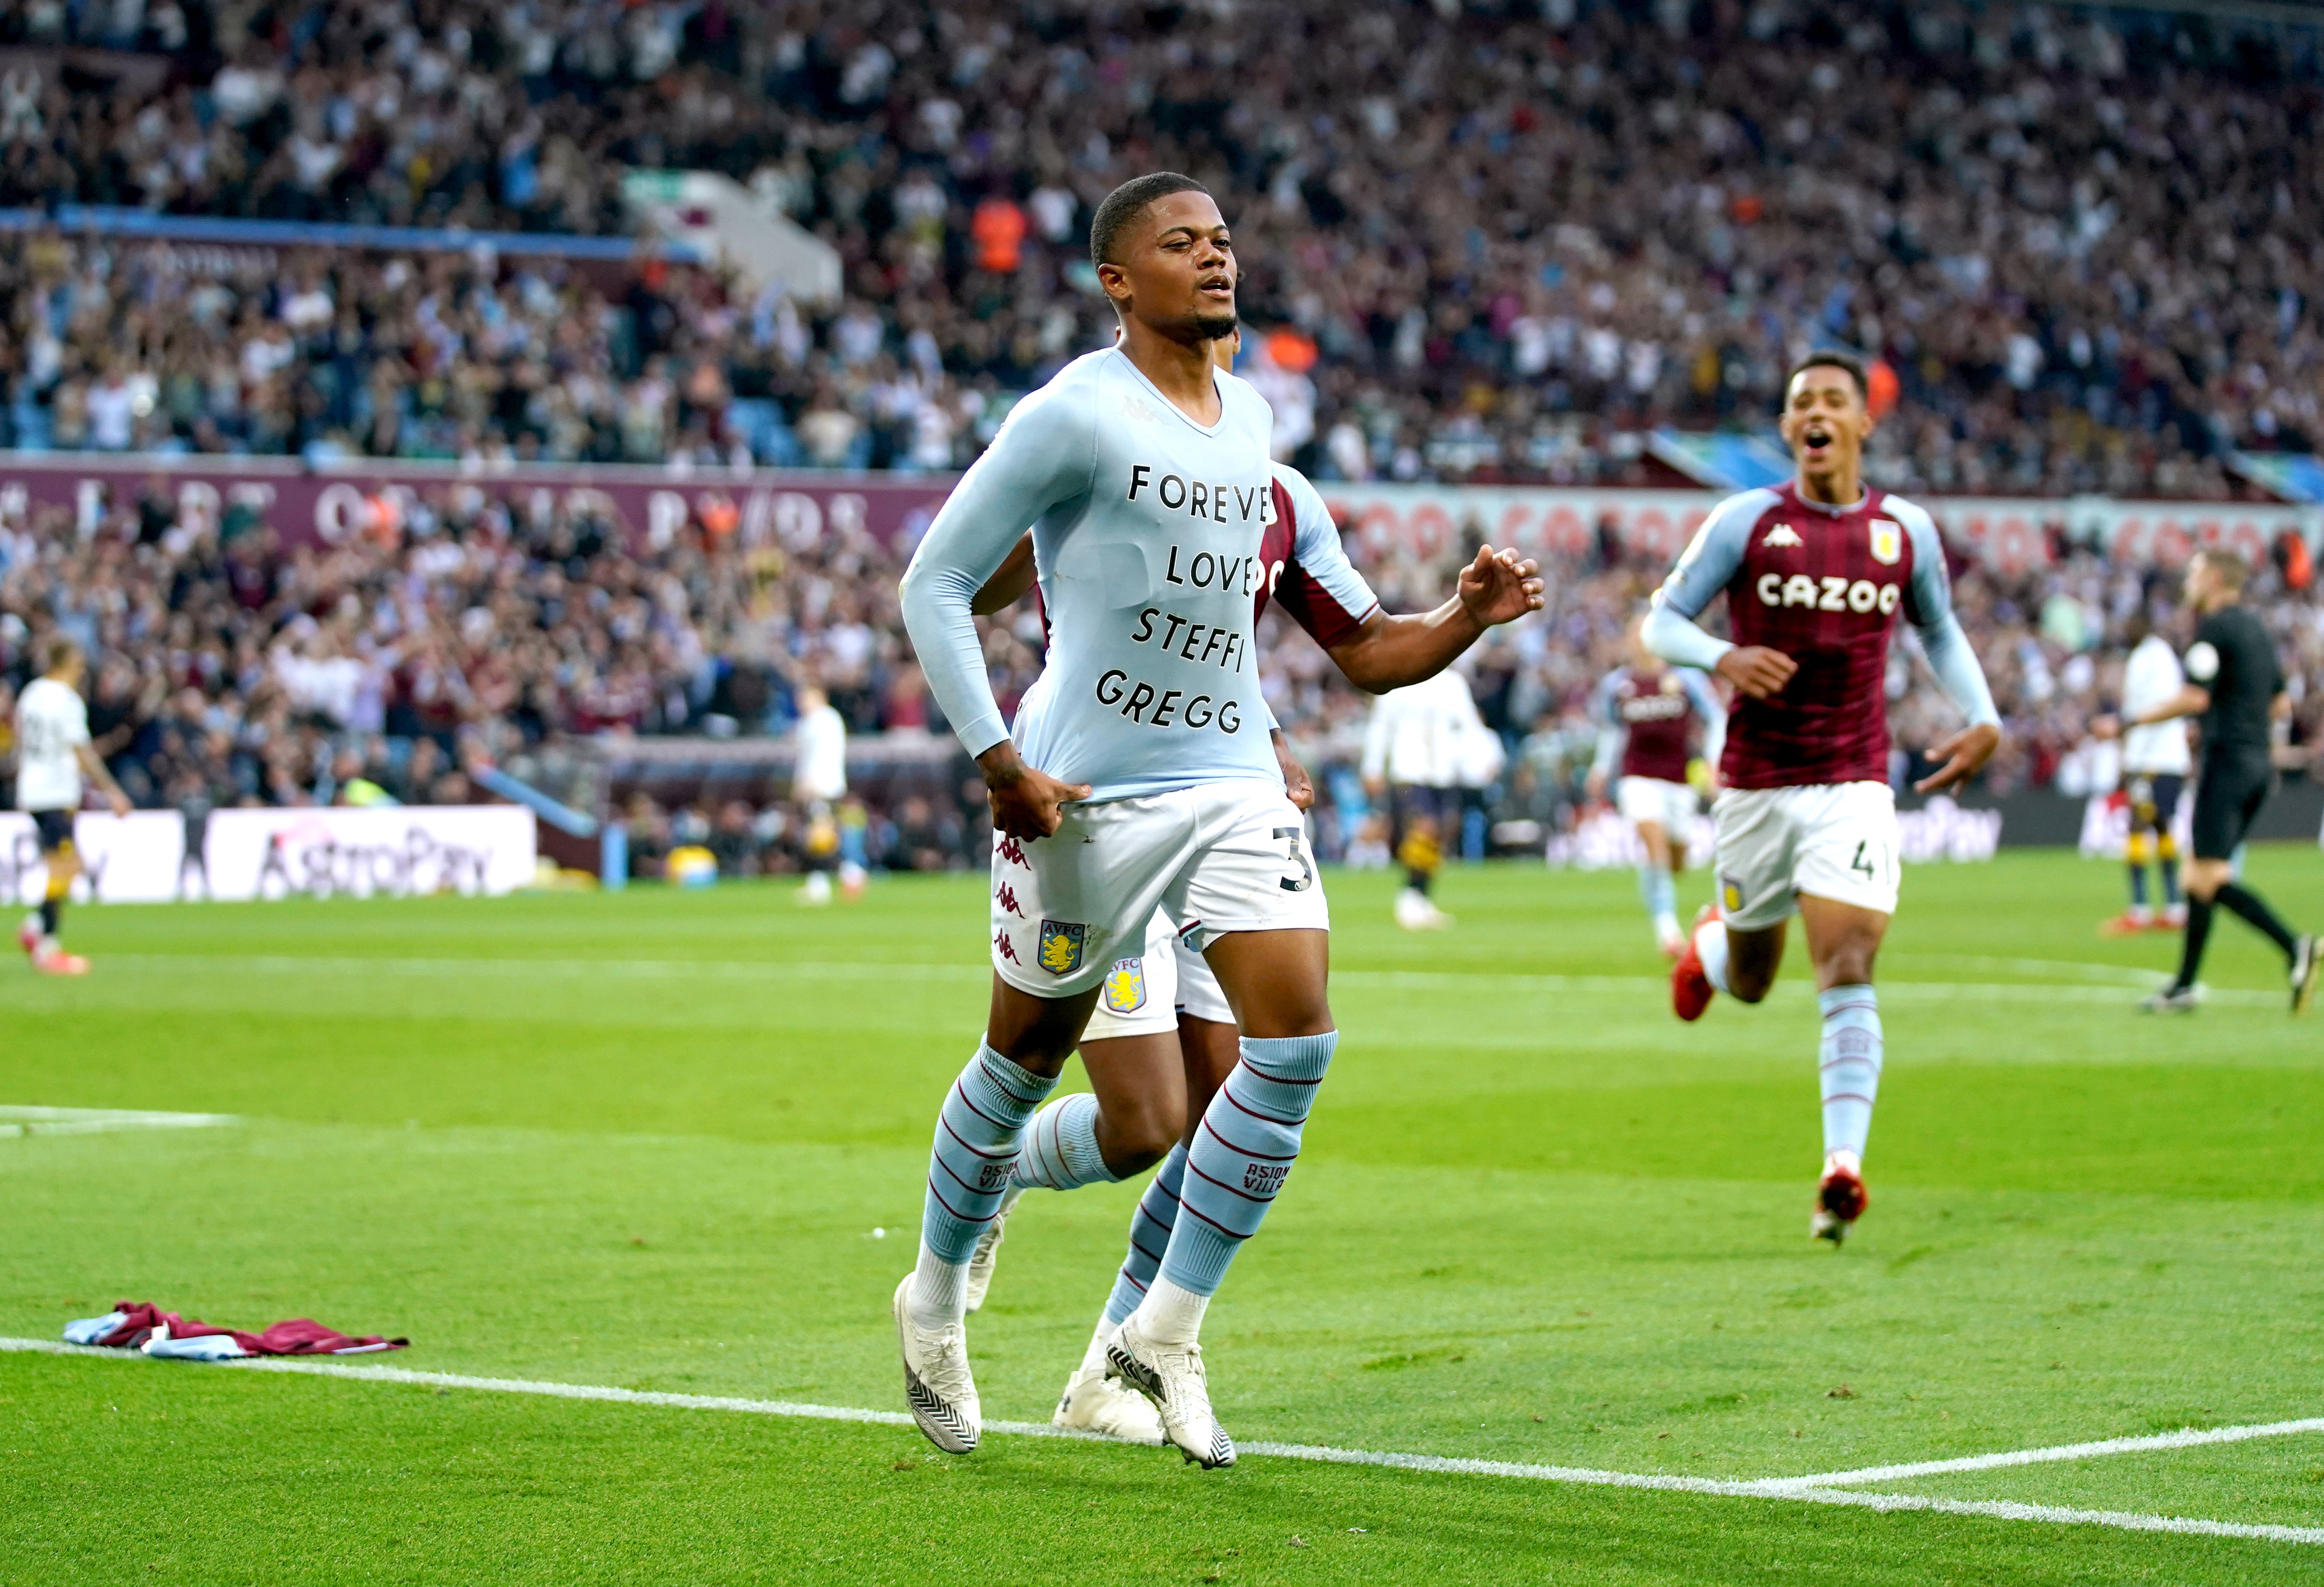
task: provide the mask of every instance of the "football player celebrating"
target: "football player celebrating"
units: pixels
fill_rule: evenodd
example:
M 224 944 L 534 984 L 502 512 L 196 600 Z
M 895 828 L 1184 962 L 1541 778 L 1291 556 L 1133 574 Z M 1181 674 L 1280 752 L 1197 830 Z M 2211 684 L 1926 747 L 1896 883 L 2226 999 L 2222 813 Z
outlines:
M 1792 913 L 1802 916 L 1823 1016 L 1819 1056 L 1826 1156 L 1811 1224 L 1814 1235 L 1839 1243 L 1868 1203 L 1861 1164 L 1882 1066 L 1883 1036 L 1873 983 L 1874 962 L 1898 895 L 1898 857 L 1884 686 L 1892 633 L 1900 613 L 1916 627 L 1931 669 L 1968 724 L 1934 748 L 1941 767 L 1915 786 L 1923 793 L 1959 787 L 1983 767 L 1999 743 L 1999 719 L 1974 651 L 1953 614 L 1942 544 L 1932 521 L 1920 506 L 1863 484 L 1860 451 L 1874 424 L 1862 364 L 1844 355 L 1815 355 L 1792 371 L 1780 427 L 1797 464 L 1794 482 L 1731 496 L 1711 512 L 1657 595 L 1642 633 L 1647 646 L 1671 663 L 1717 672 L 1734 687 L 1714 816 L 1718 904 L 1704 910 L 1673 975 L 1673 1007 L 1682 1020 L 1699 1020 L 1718 991 L 1756 1004 L 1772 989 Z M 1735 643 L 1712 638 L 1694 621 L 1723 590 Z
M 1666 667 L 1639 639 L 1642 618 L 1628 630 L 1629 662 L 1608 675 L 1594 691 L 1591 711 L 1601 723 L 1597 755 L 1585 783 L 1589 798 L 1603 799 L 1609 780 L 1615 779 L 1618 813 L 1636 830 L 1643 851 L 1638 872 L 1641 896 L 1663 951 L 1674 960 L 1683 953 L 1686 939 L 1676 918 L 1674 873 L 1684 867 L 1686 834 L 1699 813 L 1697 796 L 1687 780 L 1692 724 L 1698 718 L 1703 725 L 1703 759 L 1717 765 L 1726 714 L 1701 671 Z
M 973 1449 L 981 1419 L 963 1325 L 971 1257 L 1043 1122 L 1035 1118 L 1119 958 L 1144 942 L 1158 905 L 1214 971 L 1237 1017 L 1238 1056 L 1186 1148 L 1180 1207 L 1147 1291 L 1105 1346 L 1106 1367 L 1155 1403 L 1165 1439 L 1206 1467 L 1232 1463 L 1234 1448 L 1212 1413 L 1197 1333 L 1209 1297 L 1283 1186 L 1336 1040 L 1325 996 L 1328 911 L 1264 723 L 1251 637 L 1265 530 L 1277 514 L 1267 407 L 1245 383 L 1213 366 L 1211 343 L 1234 330 L 1232 243 L 1213 202 L 1191 179 L 1160 172 L 1123 184 L 1101 206 L 1092 226 L 1092 258 L 1123 324 L 1119 346 L 1082 358 L 1017 408 L 936 516 L 904 577 L 903 609 L 918 656 L 946 715 L 985 773 L 994 812 L 993 996 L 984 1040 L 942 1108 L 931 1161 L 919 1260 L 894 1297 L 908 1400 L 923 1432 L 948 1451 Z M 1005 733 L 984 674 L 973 604 L 1029 523 L 1050 645 L 1048 666 Z M 1464 575 L 1462 596 L 1437 612 L 1373 631 L 1388 650 L 1474 639 L 1480 608 L 1503 622 L 1541 604 L 1530 567 L 1488 549 Z M 1093 1112 L 1053 1114 L 1056 1161 L 1103 1157 Z

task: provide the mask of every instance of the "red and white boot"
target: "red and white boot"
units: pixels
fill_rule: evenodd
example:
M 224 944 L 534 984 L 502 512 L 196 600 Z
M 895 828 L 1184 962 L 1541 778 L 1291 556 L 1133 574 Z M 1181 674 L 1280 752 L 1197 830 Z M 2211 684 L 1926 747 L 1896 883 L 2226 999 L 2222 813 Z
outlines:
M 1716 906 L 1706 904 L 1698 913 L 1671 973 L 1672 1001 L 1674 1013 L 1683 1021 L 1698 1021 L 1709 1006 L 1716 991 L 1705 973 L 1695 938 L 1704 924 L 1718 918 Z
M 1840 1245 L 1868 1205 L 1868 1192 L 1861 1173 L 1860 1158 L 1853 1151 L 1840 1149 L 1828 1154 L 1817 1193 L 1817 1206 L 1812 1217 L 1811 1236 Z

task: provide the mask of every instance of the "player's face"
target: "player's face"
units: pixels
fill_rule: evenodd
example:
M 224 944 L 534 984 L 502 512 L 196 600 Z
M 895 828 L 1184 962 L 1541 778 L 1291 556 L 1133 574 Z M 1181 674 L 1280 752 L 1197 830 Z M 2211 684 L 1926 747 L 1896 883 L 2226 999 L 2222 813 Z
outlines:
M 2218 592 L 2217 577 L 2208 558 L 2199 553 L 2190 560 L 2182 582 L 2182 594 L 2187 604 L 2200 610 L 2207 610 Z
M 1874 422 L 1850 373 L 1838 366 L 1812 365 L 1793 377 L 1779 427 L 1803 474 L 1821 475 L 1854 468 Z
M 1210 195 L 1186 191 L 1156 200 L 1120 241 L 1121 261 L 1100 266 L 1100 281 L 1116 305 L 1153 329 L 1179 341 L 1216 340 L 1236 328 L 1235 290 L 1238 273 L 1228 228 Z

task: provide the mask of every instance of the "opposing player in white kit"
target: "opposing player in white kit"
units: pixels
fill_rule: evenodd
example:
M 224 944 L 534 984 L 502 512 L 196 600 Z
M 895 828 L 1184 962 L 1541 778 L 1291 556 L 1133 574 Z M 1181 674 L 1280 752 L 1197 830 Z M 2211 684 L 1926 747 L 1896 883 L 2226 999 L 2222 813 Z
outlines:
M 1204 1112 L 1187 1161 L 1186 1191 L 1154 1285 L 1107 1347 L 1108 1367 L 1155 1402 L 1166 1439 L 1205 1467 L 1231 1463 L 1234 1448 L 1213 1416 L 1198 1340 L 1200 1318 L 1240 1243 L 1253 1234 L 1296 1158 L 1301 1130 L 1336 1045 L 1326 994 L 1328 909 L 1267 736 L 1251 640 L 1261 536 L 1274 509 L 1268 408 L 1247 384 L 1213 368 L 1209 344 L 1233 329 L 1235 272 L 1228 230 L 1210 196 L 1188 178 L 1163 172 L 1126 182 L 1101 205 L 1092 227 L 1092 258 L 1124 326 L 1120 346 L 1078 359 L 1016 409 L 931 524 L 903 581 L 903 614 L 934 693 L 986 778 L 994 815 L 993 992 L 984 1041 L 947 1096 L 935 1134 L 918 1263 L 893 1300 L 908 1403 L 922 1431 L 945 1450 L 973 1450 L 982 1425 L 963 1323 L 969 1259 L 1005 1191 L 1031 1121 L 1076 1042 L 1113 962 L 1141 943 L 1158 905 L 1205 956 L 1238 1014 L 1240 1060 Z M 986 677 L 971 603 L 1029 524 L 1051 641 L 1049 665 L 1005 732 Z M 1508 564 L 1488 558 L 1494 584 L 1522 584 Z
M 27 685 L 17 701 L 17 805 L 35 821 L 47 876 L 42 902 L 22 924 L 18 938 L 34 970 L 47 974 L 85 974 L 90 967 L 86 958 L 62 951 L 58 940 L 63 907 L 79 864 L 74 839 L 75 817 L 83 801 L 85 782 L 97 785 L 115 816 L 127 817 L 133 807 L 91 746 L 86 705 L 78 690 L 87 667 L 78 649 L 69 639 L 54 635 L 42 650 L 43 675 Z

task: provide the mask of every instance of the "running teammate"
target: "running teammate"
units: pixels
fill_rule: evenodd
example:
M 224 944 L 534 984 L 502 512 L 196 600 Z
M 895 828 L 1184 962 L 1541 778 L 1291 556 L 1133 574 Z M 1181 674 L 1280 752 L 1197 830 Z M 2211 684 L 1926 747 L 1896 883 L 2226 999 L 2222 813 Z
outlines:
M 2239 557 L 2210 549 L 2191 558 L 2184 579 L 2184 597 L 2201 619 L 2185 660 L 2186 683 L 2172 696 L 2118 721 L 2101 717 L 2092 727 L 2100 736 L 2200 716 L 2203 748 L 2191 825 L 2193 856 L 2185 875 L 2188 907 L 2181 966 L 2172 983 L 2141 1001 L 2147 1012 L 2189 1012 L 2200 1002 L 2199 975 L 2216 906 L 2223 904 L 2271 939 L 2286 956 L 2292 1011 L 2304 1011 L 2313 1000 L 2319 972 L 2316 937 L 2293 934 L 2258 894 L 2233 877 L 2233 858 L 2273 786 L 2272 723 L 2289 715 L 2291 703 L 2273 643 L 2258 619 L 2239 603 L 2248 570 Z
M 2184 718 L 2174 717 L 2135 727 L 2123 734 L 2121 781 L 2128 807 L 2129 825 L 2126 845 L 2130 902 L 2124 914 L 2100 927 L 2104 936 L 2124 936 L 2160 927 L 2176 929 L 2185 926 L 2186 909 L 2179 885 L 2179 853 L 2172 826 L 2191 762 Z M 2139 620 L 2144 632 L 2126 660 L 2122 688 L 2123 715 L 2134 717 L 2178 696 L 2186 683 L 2178 658 L 2168 641 Z M 2146 868 L 2149 858 L 2154 859 L 2163 907 L 2159 916 L 2150 900 Z
M 1667 661 L 1717 672 L 1735 687 L 1714 816 L 1718 904 L 1704 910 L 1673 975 L 1673 1007 L 1682 1020 L 1699 1020 L 1717 990 L 1756 1004 L 1772 989 L 1791 913 L 1802 915 L 1823 1015 L 1819 1055 L 1825 1150 L 1811 1232 L 1839 1243 L 1868 1203 L 1861 1166 L 1882 1064 L 1883 1036 L 1872 980 L 1875 958 L 1898 896 L 1897 847 L 1884 684 L 1891 637 L 1900 611 L 1917 628 L 1932 671 L 1969 724 L 1935 747 L 1942 766 L 1915 787 L 1923 793 L 1957 786 L 1978 772 L 1998 744 L 1998 718 L 1975 654 L 1952 612 L 1942 545 L 1932 521 L 1918 505 L 1863 485 L 1860 450 L 1873 427 L 1863 367 L 1851 357 L 1814 355 L 1792 372 L 1780 427 L 1798 466 L 1793 483 L 1731 496 L 1712 512 L 1674 567 L 1644 625 L 1645 642 Z M 1707 635 L 1693 621 L 1722 590 L 1735 644 Z
M 86 782 L 97 784 L 116 816 L 126 817 L 133 807 L 91 745 L 86 704 L 79 692 L 87 667 L 79 650 L 70 640 L 58 634 L 48 641 L 42 653 L 43 675 L 26 686 L 18 700 L 16 720 L 18 807 L 33 817 L 47 872 L 42 903 L 23 921 L 18 938 L 35 972 L 74 976 L 88 972 L 88 959 L 63 951 L 59 943 L 61 917 L 71 882 L 80 869 L 74 839 L 75 817 L 82 803 Z
M 1101 205 L 1092 227 L 1093 263 L 1123 324 L 1120 346 L 1079 358 L 1017 408 L 937 513 L 903 579 L 903 610 L 917 653 L 946 716 L 984 773 L 995 817 L 994 986 L 984 1040 L 945 1102 L 935 1137 L 918 1262 L 893 1299 L 908 1402 L 924 1434 L 947 1451 L 973 1449 L 982 1423 L 963 1323 L 969 1259 L 1008 1185 L 1030 1121 L 1054 1085 L 1115 961 L 1141 942 L 1159 904 L 1211 964 L 1239 1017 L 1239 1061 L 1206 1109 L 1187 1158 L 1181 1207 L 1150 1289 L 1106 1348 L 1108 1366 L 1155 1402 L 1166 1440 L 1207 1467 L 1232 1463 L 1234 1448 L 1212 1413 L 1198 1336 L 1202 1315 L 1240 1244 L 1254 1233 L 1296 1158 L 1302 1128 L 1337 1043 L 1326 997 L 1328 909 L 1267 736 L 1251 640 L 1262 532 L 1274 511 L 1268 408 L 1246 383 L 1213 367 L 1210 343 L 1234 329 L 1235 267 L 1228 229 L 1206 190 L 1185 176 L 1161 172 L 1125 182 Z M 1006 731 L 986 677 L 971 603 L 1029 524 L 1051 644 L 1048 665 Z M 1485 554 L 1472 570 L 1489 605 L 1516 615 L 1540 597 L 1513 560 Z
M 1639 638 L 1642 618 L 1628 630 L 1629 662 L 1606 676 L 1592 696 L 1591 713 L 1601 724 L 1597 754 L 1584 788 L 1590 798 L 1603 799 L 1609 779 L 1615 780 L 1618 813 L 1635 828 L 1643 850 L 1638 870 L 1640 893 L 1663 952 L 1675 960 L 1687 940 L 1676 917 L 1674 873 L 1685 866 L 1685 836 L 1700 810 L 1696 794 L 1687 778 L 1693 724 L 1699 719 L 1703 728 L 1702 758 L 1716 767 L 1723 741 L 1726 713 L 1701 671 L 1667 667 Z

